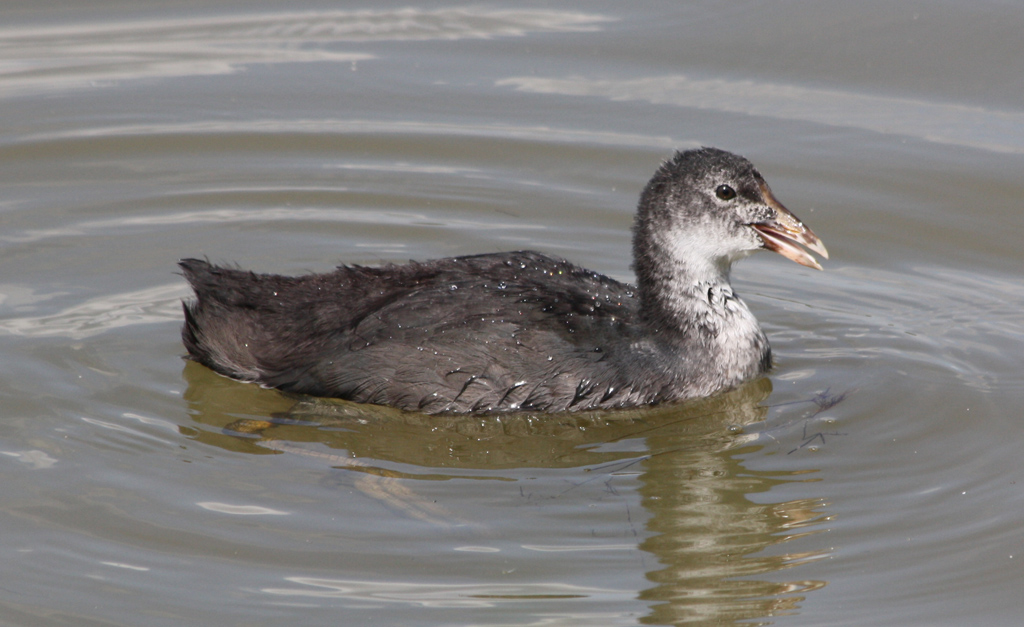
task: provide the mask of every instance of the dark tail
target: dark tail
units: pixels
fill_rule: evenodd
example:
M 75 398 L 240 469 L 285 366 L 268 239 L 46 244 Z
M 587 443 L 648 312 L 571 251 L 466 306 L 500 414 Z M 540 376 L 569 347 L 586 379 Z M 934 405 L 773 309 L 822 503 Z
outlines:
M 184 321 L 181 332 L 182 340 L 190 358 L 224 375 L 241 380 L 254 381 L 259 379 L 260 371 L 256 357 L 250 348 L 256 329 L 255 313 L 246 301 L 251 302 L 251 290 L 245 286 L 256 277 L 252 273 L 214 266 L 207 261 L 196 259 L 185 259 L 178 262 L 183 275 L 193 289 L 196 299 L 183 301 Z

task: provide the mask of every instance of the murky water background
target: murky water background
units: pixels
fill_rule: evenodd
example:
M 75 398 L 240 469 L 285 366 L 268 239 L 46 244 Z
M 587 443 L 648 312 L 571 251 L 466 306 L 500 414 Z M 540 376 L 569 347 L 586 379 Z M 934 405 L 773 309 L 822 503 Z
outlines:
M 0 10 L 0 540 L 0 622 L 13 625 L 350 624 L 435 625 L 627 625 L 642 624 L 913 625 L 1018 625 L 1024 579 L 1024 279 L 1024 108 L 1024 13 L 1012 3 L 640 3 L 370 4 L 123 1 L 76 3 L 7 2 Z M 751 157 L 784 202 L 822 237 L 833 256 L 822 274 L 762 253 L 735 268 L 735 281 L 771 337 L 777 364 L 770 378 L 692 406 L 566 417 L 430 418 L 340 403 L 313 403 L 225 380 L 181 359 L 179 257 L 199 256 L 281 274 L 328 270 L 334 266 L 532 247 L 629 281 L 629 226 L 638 191 L 671 149 L 711 144 Z

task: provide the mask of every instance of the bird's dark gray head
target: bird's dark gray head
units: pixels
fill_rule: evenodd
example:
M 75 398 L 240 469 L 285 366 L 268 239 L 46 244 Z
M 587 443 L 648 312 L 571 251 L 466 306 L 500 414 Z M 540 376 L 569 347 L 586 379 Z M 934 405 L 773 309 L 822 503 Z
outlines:
M 775 199 L 764 179 L 751 162 L 742 157 L 720 149 L 705 147 L 700 149 L 678 152 L 658 170 L 641 194 L 634 230 L 634 257 L 638 277 L 642 283 L 645 260 L 659 260 L 665 269 L 678 277 L 681 266 L 696 281 L 727 281 L 731 263 L 765 247 L 802 264 L 820 269 L 818 262 L 799 246 L 804 246 L 827 258 L 827 252 L 816 236 Z

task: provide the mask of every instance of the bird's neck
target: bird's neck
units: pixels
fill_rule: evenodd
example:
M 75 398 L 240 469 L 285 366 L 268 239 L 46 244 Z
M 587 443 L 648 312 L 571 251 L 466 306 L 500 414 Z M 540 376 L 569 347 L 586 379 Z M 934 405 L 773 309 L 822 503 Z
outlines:
M 733 291 L 730 281 L 731 262 L 746 255 L 741 253 L 735 258 L 716 256 L 708 248 L 714 242 L 668 240 L 655 237 L 635 241 L 635 267 L 642 323 L 667 346 L 673 346 L 684 352 L 687 361 L 720 372 L 723 380 L 747 378 L 765 371 L 770 363 L 770 352 L 767 340 L 757 321 L 746 305 Z
M 658 268 L 645 270 L 637 268 L 638 290 L 644 322 L 660 333 L 671 335 L 678 333 L 688 337 L 702 331 L 717 335 L 719 327 L 725 322 L 728 300 L 736 299 L 730 283 L 728 271 L 710 266 L 692 267 L 677 263 L 670 266 L 663 264 Z M 739 306 L 745 307 L 740 300 Z
M 724 272 L 705 267 L 692 268 L 676 264 L 670 270 L 657 273 L 645 272 L 638 268 L 638 290 L 642 323 L 665 351 L 673 355 L 681 376 L 691 385 L 707 384 L 707 389 L 699 388 L 700 394 L 709 394 L 717 389 L 738 385 L 743 381 L 762 374 L 770 368 L 771 356 L 768 340 L 748 307 L 734 292 L 729 282 L 728 269 Z
M 670 333 L 674 330 L 689 334 L 695 324 L 701 325 L 706 318 L 711 325 L 724 311 L 725 300 L 733 298 L 730 282 L 731 259 L 715 255 L 714 243 L 698 238 L 667 237 L 663 234 L 639 232 L 634 243 L 634 266 L 644 322 L 660 333 Z

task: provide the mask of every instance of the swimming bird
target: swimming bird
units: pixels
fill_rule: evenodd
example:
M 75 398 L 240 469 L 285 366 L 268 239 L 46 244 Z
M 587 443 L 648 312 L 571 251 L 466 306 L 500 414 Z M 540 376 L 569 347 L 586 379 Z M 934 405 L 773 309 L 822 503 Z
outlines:
M 774 197 L 763 177 L 747 159 L 720 149 L 706 147 L 677 153 L 659 168 L 640 195 L 633 228 L 633 266 L 637 283 L 626 284 L 553 256 L 527 250 L 377 266 L 340 266 L 334 272 L 294 277 L 256 273 L 185 258 L 179 264 L 196 297 L 184 303 L 183 340 L 190 358 L 227 377 L 295 393 L 383 405 L 425 413 L 503 412 L 508 411 L 554 412 L 630 407 L 704 397 L 762 375 L 772 366 L 769 342 L 752 313 L 730 286 L 731 264 L 761 248 L 776 252 L 804 266 L 822 269 L 810 252 L 829 257 L 819 238 Z

